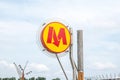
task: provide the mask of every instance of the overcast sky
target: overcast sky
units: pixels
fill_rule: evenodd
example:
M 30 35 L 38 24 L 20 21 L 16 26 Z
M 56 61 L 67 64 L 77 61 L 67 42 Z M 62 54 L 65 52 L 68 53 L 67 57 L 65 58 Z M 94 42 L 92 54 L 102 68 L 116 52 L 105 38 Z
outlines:
M 0 0 L 0 77 L 11 77 L 13 76 L 18 77 L 17 73 L 13 64 L 14 61 L 17 64 L 21 64 L 23 67 L 28 59 L 29 62 L 25 72 L 33 70 L 33 73 L 25 77 L 38 76 L 42 76 L 47 77 L 47 80 L 51 79 L 55 77 L 59 77 L 63 80 L 65 80 L 65 78 L 57 61 L 56 58 L 49 57 L 49 56 L 44 53 L 46 52 L 42 52 L 40 48 L 37 44 L 37 33 L 41 26 L 45 21 L 49 19 L 58 18 L 63 20 L 67 22 L 72 29 L 73 27 L 73 33 L 75 37 L 76 35 L 76 30 L 78 29 L 82 29 L 83 31 L 84 43 L 84 68 L 85 76 L 95 76 L 105 74 L 112 74 L 116 73 L 116 74 L 120 73 L 120 65 L 119 61 L 120 55 L 120 0 Z M 69 60 L 69 56 L 68 54 L 65 56 L 60 58 L 63 65 L 67 73 L 67 75 L 71 76 L 71 77 L 68 78 L 71 79 L 72 75 L 71 66 Z M 75 43 L 76 42 L 76 38 L 74 38 L 74 56 L 74 57 L 76 61 L 76 49 L 77 43 Z

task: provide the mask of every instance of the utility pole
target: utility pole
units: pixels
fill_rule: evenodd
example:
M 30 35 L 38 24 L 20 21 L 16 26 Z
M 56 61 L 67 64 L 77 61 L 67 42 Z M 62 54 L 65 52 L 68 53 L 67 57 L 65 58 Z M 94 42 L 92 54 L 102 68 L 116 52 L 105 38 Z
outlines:
M 81 30 L 77 30 L 77 49 L 78 63 L 78 80 L 84 80 L 84 76 L 83 63 L 83 31 Z

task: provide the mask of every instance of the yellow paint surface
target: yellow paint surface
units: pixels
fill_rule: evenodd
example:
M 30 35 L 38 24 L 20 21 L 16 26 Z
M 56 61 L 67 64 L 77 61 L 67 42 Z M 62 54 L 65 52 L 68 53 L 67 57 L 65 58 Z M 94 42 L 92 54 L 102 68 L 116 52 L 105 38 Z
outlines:
M 68 50 L 69 45 L 70 47 L 71 40 L 71 36 L 69 31 L 65 25 L 59 22 L 52 22 L 48 24 L 44 27 L 44 28 L 41 35 L 41 40 L 44 47 L 50 52 L 58 54 L 59 53 L 64 52 L 67 48 Z M 60 29 L 64 29 L 65 35 L 63 34 L 65 36 L 66 42 L 68 44 L 64 44 L 63 42 L 63 38 L 61 36 L 60 40 L 58 37 L 60 33 Z M 51 43 L 49 43 L 47 42 L 48 38 L 49 34 L 50 36 L 49 31 L 50 27 L 52 27 L 53 28 L 52 33 L 52 39 Z M 53 43 L 56 42 L 54 36 L 55 34 L 57 38 L 57 41 L 59 41 L 59 45 L 57 46 Z

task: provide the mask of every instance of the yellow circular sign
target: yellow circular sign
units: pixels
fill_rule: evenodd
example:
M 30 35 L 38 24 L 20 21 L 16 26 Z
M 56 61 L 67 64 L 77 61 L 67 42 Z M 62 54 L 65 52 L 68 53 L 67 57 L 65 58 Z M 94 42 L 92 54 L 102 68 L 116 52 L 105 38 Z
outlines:
M 43 46 L 50 52 L 58 54 L 59 53 L 64 52 L 67 48 L 68 50 L 69 45 L 70 47 L 71 40 L 71 36 L 69 31 L 65 25 L 59 22 L 51 22 L 46 25 L 45 26 L 43 30 L 42 29 L 41 39 Z

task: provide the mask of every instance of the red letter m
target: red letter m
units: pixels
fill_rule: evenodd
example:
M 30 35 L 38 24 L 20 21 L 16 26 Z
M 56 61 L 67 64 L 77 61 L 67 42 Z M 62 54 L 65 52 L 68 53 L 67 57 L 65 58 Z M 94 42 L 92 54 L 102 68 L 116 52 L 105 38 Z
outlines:
M 48 35 L 47 42 L 48 43 L 52 43 L 58 47 L 59 47 L 60 40 L 62 39 L 63 44 L 66 45 L 67 45 L 66 37 L 65 33 L 65 29 L 64 28 L 60 28 L 58 35 L 56 35 L 56 33 L 54 29 L 52 28 L 54 27 L 49 27 Z M 52 41 L 53 39 L 53 43 Z

